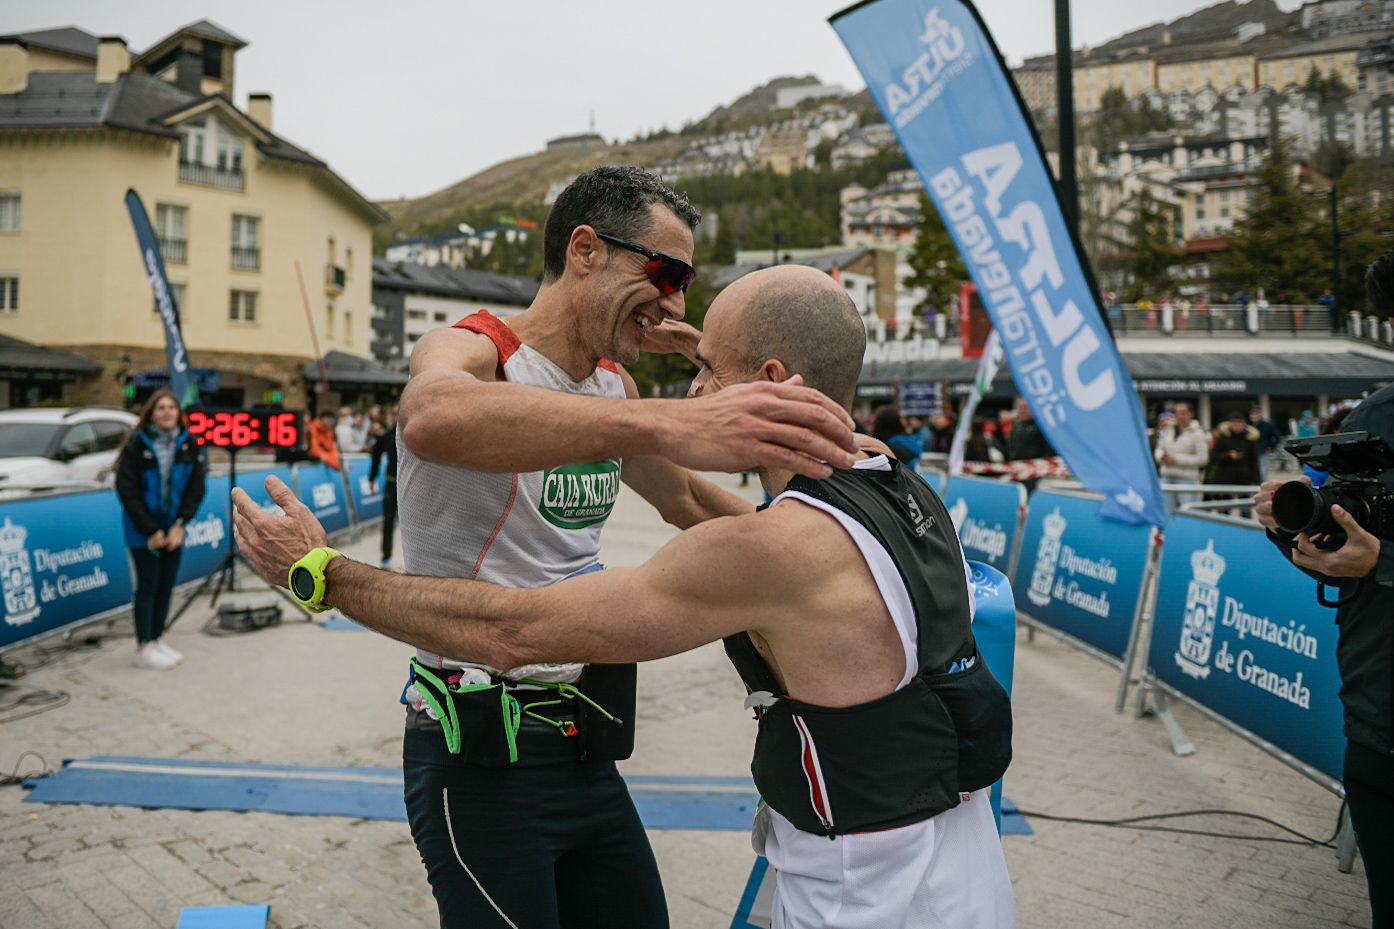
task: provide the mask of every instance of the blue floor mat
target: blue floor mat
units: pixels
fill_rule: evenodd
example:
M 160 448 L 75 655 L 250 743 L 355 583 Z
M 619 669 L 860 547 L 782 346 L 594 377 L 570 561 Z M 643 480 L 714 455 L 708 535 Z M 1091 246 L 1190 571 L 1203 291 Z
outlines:
M 265 929 L 269 918 L 270 906 L 265 904 L 236 905 L 201 907 L 186 907 L 181 910 L 176 929 Z
M 26 803 L 74 803 L 199 810 L 255 811 L 294 815 L 322 815 L 406 821 L 400 768 L 302 766 L 119 756 L 97 756 L 66 761 L 55 775 L 25 783 L 30 790 Z M 748 830 L 759 798 L 749 777 L 664 776 L 627 775 L 628 790 L 647 829 Z M 1030 829 L 1008 801 L 1004 801 L 1003 834 L 1030 834 Z

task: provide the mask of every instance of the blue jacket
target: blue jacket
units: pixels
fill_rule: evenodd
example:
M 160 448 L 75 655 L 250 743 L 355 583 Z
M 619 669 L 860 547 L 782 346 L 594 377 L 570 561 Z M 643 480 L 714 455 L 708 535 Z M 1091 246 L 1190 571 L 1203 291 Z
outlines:
M 168 506 L 162 499 L 159 468 L 151 437 L 142 430 L 126 442 L 117 465 L 116 491 L 124 512 L 124 526 L 127 546 L 145 549 L 149 535 L 171 528 L 176 521 L 189 522 L 196 514 L 205 494 L 205 472 L 196 440 L 186 431 L 177 436 L 175 454 L 171 468 Z

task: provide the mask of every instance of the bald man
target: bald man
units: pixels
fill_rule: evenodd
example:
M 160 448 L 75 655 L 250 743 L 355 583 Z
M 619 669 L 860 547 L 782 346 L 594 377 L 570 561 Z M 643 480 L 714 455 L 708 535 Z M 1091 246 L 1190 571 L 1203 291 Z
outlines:
M 773 924 L 781 929 L 918 927 L 1003 928 L 1015 924 L 1012 891 L 986 792 L 1010 760 L 1010 702 L 981 659 L 971 629 L 973 597 L 962 552 L 944 505 L 923 480 L 904 470 L 880 444 L 869 444 L 853 467 L 816 480 L 771 467 L 758 472 L 774 502 L 757 513 L 713 519 L 687 530 L 639 568 L 613 569 L 525 591 L 465 580 L 396 575 L 339 557 L 330 559 L 318 587 L 320 599 L 379 632 L 443 655 L 468 656 L 502 669 L 538 662 L 624 662 L 665 657 L 720 639 L 751 693 L 760 726 L 751 770 L 766 804 L 756 823 L 757 842 L 778 872 Z M 689 395 L 702 397 L 740 383 L 802 379 L 845 408 L 851 405 L 864 351 L 866 333 L 853 305 L 837 282 L 807 267 L 783 266 L 746 275 L 714 300 L 695 354 L 700 368 Z M 283 585 L 324 547 L 325 535 L 308 510 L 274 477 L 267 484 L 287 515 L 272 517 L 239 493 L 236 520 L 243 550 L 266 580 Z

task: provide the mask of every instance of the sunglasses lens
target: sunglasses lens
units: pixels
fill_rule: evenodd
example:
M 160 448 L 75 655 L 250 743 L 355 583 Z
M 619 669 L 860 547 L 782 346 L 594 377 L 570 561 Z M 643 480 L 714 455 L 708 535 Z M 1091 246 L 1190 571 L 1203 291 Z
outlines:
M 646 262 L 644 267 L 647 276 L 652 284 L 664 295 L 669 295 L 680 290 L 684 290 L 691 279 L 689 275 L 690 269 L 684 264 L 666 256 L 661 256 Z
M 666 256 L 645 263 L 645 271 L 651 282 L 662 294 L 667 295 L 680 291 L 685 291 L 695 276 L 695 270 L 683 262 Z

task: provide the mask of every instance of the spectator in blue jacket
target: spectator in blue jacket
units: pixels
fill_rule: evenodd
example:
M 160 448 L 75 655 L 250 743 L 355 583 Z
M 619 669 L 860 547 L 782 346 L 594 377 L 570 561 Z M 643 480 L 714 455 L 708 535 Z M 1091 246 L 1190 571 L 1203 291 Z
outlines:
M 181 556 L 186 524 L 196 515 L 205 493 L 205 470 L 196 440 L 188 432 L 186 419 L 172 391 L 161 388 L 147 401 L 133 430 L 121 450 L 117 466 L 116 490 L 124 512 L 125 535 L 135 567 L 134 615 L 137 644 L 135 665 L 144 669 L 167 670 L 181 663 L 183 656 L 162 640 Z

